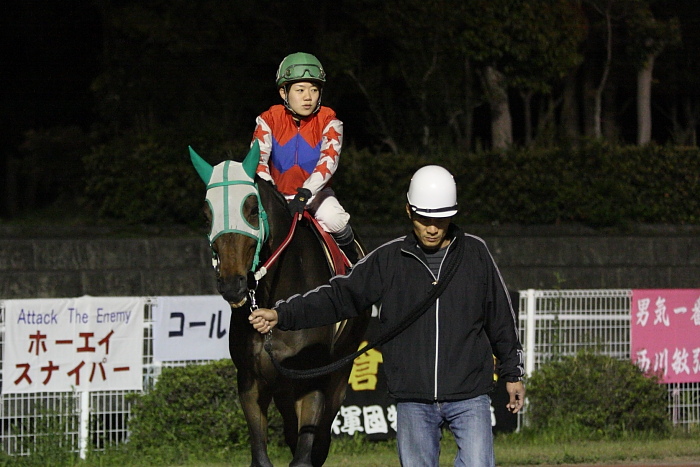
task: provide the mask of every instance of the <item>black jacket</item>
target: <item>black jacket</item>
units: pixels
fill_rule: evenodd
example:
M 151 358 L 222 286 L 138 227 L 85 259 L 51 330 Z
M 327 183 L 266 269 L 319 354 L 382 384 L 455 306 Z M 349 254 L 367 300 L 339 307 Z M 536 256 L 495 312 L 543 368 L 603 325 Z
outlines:
M 524 373 L 521 346 L 519 340 L 516 319 L 505 284 L 483 240 L 462 232 L 452 223 L 450 230 L 451 237 L 464 242 L 460 264 L 451 282 L 433 306 L 407 329 L 382 347 L 385 374 L 390 394 L 398 399 L 436 400 L 440 401 L 468 399 L 490 392 L 494 385 L 494 354 L 500 362 L 500 376 L 507 381 L 519 381 Z M 301 329 L 328 324 L 356 316 L 359 311 L 381 301 L 380 330 L 382 334 L 392 328 L 422 300 L 426 297 L 436 279 L 426 263 L 425 256 L 414 235 L 410 234 L 385 243 L 357 263 L 348 275 L 334 277 L 326 284 L 301 296 L 296 295 L 275 305 L 278 315 L 278 328 L 282 330 Z M 441 275 L 456 249 L 452 240 L 440 269 Z

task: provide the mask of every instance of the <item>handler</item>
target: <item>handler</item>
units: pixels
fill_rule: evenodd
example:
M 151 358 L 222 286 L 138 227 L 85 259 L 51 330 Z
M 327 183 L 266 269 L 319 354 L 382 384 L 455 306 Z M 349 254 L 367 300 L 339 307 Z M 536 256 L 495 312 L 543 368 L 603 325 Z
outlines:
M 442 166 L 428 165 L 418 170 L 412 177 L 407 195 L 406 212 L 413 225 L 412 233 L 385 243 L 359 261 L 347 276 L 335 276 L 330 282 L 302 295 L 296 295 L 278 302 L 273 309 L 257 309 L 248 318 L 256 330 L 265 334 L 276 326 L 283 331 L 321 326 L 357 316 L 359 312 L 378 302 L 382 303 L 379 319 L 382 332 L 391 329 L 430 293 L 432 287 L 441 280 L 450 280 L 447 287 L 427 311 L 403 332 L 382 346 L 384 365 L 389 392 L 397 401 L 397 441 L 399 458 L 402 466 L 439 466 L 441 426 L 449 427 L 459 447 L 454 466 L 495 467 L 491 422 L 490 393 L 494 387 L 494 354 L 500 363 L 498 370 L 509 394 L 508 409 L 515 414 L 522 409 L 525 395 L 523 359 L 515 315 L 506 286 L 484 240 L 461 231 L 451 220 L 457 212 L 456 184 L 452 175 Z M 451 280 L 444 275 L 453 263 L 457 269 Z

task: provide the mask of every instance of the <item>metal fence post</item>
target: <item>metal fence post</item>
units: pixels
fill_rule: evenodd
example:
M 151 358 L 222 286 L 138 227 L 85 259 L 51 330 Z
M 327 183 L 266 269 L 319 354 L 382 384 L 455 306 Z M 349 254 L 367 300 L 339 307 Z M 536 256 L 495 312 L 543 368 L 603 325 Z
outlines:
M 535 365 L 535 348 L 536 344 L 535 339 L 536 334 L 535 323 L 535 314 L 536 308 L 535 293 L 535 289 L 528 289 L 526 297 L 527 322 L 526 327 L 525 371 L 527 376 L 530 376 L 534 369 Z
M 88 444 L 90 411 L 90 393 L 87 389 L 80 392 L 79 441 L 79 457 L 84 460 L 86 456 Z

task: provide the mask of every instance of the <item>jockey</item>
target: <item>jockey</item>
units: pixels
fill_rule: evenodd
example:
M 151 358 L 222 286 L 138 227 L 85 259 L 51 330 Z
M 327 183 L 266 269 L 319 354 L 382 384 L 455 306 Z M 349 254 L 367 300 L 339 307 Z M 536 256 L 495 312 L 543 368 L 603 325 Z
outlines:
M 260 146 L 260 158 L 257 173 L 260 177 L 273 183 L 289 202 L 289 209 L 292 215 L 300 215 L 307 208 L 324 229 L 332 235 L 351 263 L 356 263 L 358 256 L 354 243 L 354 235 L 349 222 L 350 216 L 339 203 L 329 183 L 337 168 L 343 140 L 343 124 L 332 109 L 321 105 L 321 97 L 326 78 L 326 74 L 320 62 L 314 55 L 300 52 L 286 56 L 279 66 L 276 78 L 277 89 L 284 105 L 274 105 L 258 116 L 252 142 L 258 141 Z

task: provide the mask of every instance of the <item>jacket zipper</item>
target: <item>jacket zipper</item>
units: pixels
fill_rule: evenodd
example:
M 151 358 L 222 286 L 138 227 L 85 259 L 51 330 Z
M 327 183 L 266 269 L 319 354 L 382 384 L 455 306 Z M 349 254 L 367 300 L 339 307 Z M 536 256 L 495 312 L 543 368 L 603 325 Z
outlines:
M 435 350 L 434 373 L 434 400 L 437 400 L 438 396 L 438 373 L 439 351 L 439 310 L 440 300 L 438 296 L 435 303 L 435 321 L 436 325 L 435 336 Z M 438 271 L 438 278 L 433 274 L 429 266 L 416 255 L 411 253 L 416 259 L 424 265 L 430 274 L 434 281 L 435 284 L 440 276 L 443 266 L 449 252 L 450 247 L 452 246 L 452 242 L 447 246 L 447 250 L 440 264 L 440 267 Z
M 438 372 L 439 350 L 439 307 L 440 301 L 438 297 L 435 306 L 435 320 L 436 324 L 435 339 L 435 352 L 434 375 L 434 400 L 437 400 L 438 390 Z
M 435 356 L 434 379 L 434 400 L 438 400 L 438 364 L 440 355 L 439 354 L 439 318 L 440 298 L 438 297 L 436 301 L 435 314 L 436 329 L 435 340 Z M 439 267 L 438 274 L 438 278 L 442 277 L 441 276 L 442 268 L 446 260 L 449 250 L 452 245 L 452 241 L 446 248 L 447 248 Z

